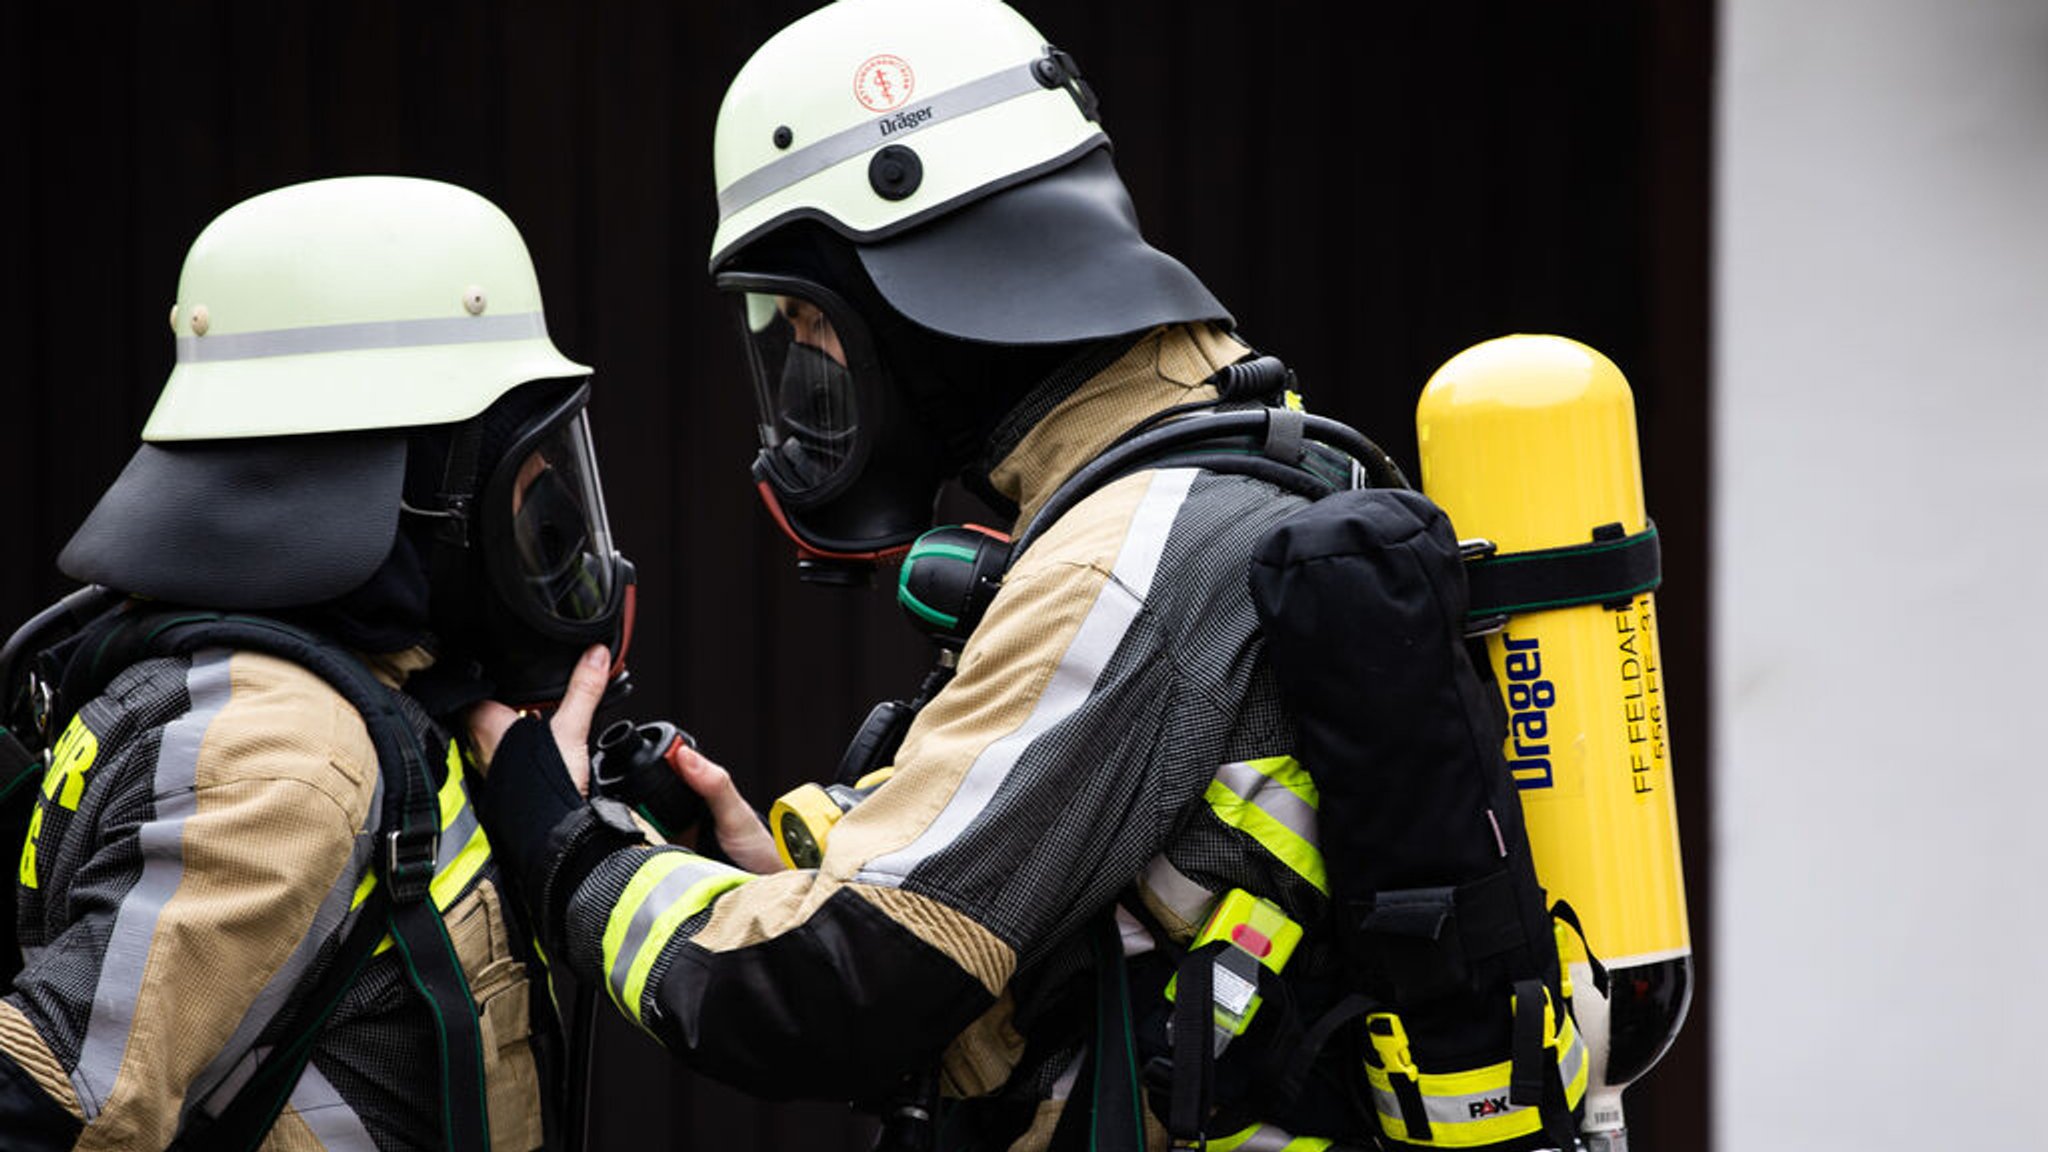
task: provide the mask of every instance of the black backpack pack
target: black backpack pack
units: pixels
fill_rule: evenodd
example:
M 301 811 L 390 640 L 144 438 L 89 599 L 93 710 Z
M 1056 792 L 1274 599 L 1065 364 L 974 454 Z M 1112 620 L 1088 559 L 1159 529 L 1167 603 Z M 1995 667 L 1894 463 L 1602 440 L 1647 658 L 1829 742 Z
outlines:
M 1549 902 L 1536 874 L 1503 746 L 1505 708 L 1471 621 L 1497 613 L 1470 603 L 1469 556 L 1444 512 L 1410 484 L 1392 459 L 1352 427 L 1288 407 L 1243 403 L 1292 378 L 1274 358 L 1262 357 L 1228 367 L 1217 379 L 1228 409 L 1170 412 L 1129 432 L 1060 488 L 1008 552 L 1013 558 L 1081 499 L 1117 477 L 1152 467 L 1193 467 L 1259 477 L 1311 501 L 1268 532 L 1247 575 L 1271 663 L 1298 728 L 1297 758 L 1317 783 L 1319 843 L 1330 883 L 1331 921 L 1304 927 L 1333 941 L 1340 957 L 1337 989 L 1323 989 L 1314 1016 L 1273 1013 L 1247 1103 L 1286 1111 L 1319 1060 L 1334 1052 L 1359 1062 L 1349 1138 L 1375 1136 L 1388 1147 L 1481 1149 L 1496 1152 L 1572 1147 L 1589 1074 L 1588 1050 L 1576 1032 L 1555 933 L 1578 922 L 1567 904 Z M 1144 1068 L 1177 1147 L 1202 1147 L 1215 1077 L 1206 1014 L 1214 945 L 1174 957 L 1181 986 L 1171 1060 Z M 1134 1077 L 1110 1073 L 1092 1060 L 1096 1147 L 1130 1145 Z M 1098 1026 L 1095 1049 L 1135 1061 L 1128 1027 Z M 1097 1000 L 1124 1000 L 1103 1018 L 1129 1017 L 1129 988 L 1103 981 Z M 1279 978 L 1260 971 L 1260 989 L 1290 999 Z
M 256 1042 L 269 1052 L 218 1116 L 195 1108 L 170 1147 L 175 1152 L 253 1149 L 263 1141 L 294 1088 L 321 1030 L 382 939 L 389 933 L 415 987 L 433 1006 L 441 1052 L 442 1146 L 450 1152 L 478 1152 L 491 1146 L 483 1094 L 483 1039 L 474 999 L 429 888 L 436 872 L 440 821 L 434 768 L 441 758 L 426 747 L 396 698 L 358 659 L 313 633 L 267 617 L 150 606 L 97 586 L 85 586 L 28 620 L 0 650 L 0 844 L 20 850 L 55 741 L 80 706 L 99 694 L 120 670 L 150 657 L 187 655 L 209 647 L 252 650 L 283 658 L 321 677 L 351 704 L 366 723 L 383 777 L 380 847 L 373 865 L 378 882 L 316 979 L 295 989 L 292 1000 Z M 8 883 L 0 912 L 0 987 L 19 972 L 15 885 Z

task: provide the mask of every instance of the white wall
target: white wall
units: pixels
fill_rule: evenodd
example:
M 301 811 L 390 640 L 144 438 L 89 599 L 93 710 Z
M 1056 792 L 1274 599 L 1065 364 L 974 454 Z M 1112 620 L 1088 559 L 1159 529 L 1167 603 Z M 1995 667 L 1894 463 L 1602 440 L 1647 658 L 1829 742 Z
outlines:
M 2048 196 L 2048 0 L 1723 0 L 1720 16 L 1715 292 L 1715 944 L 1714 1028 L 1719 1150 L 2048 1148 L 2041 1112 L 2048 1055 L 2048 762 L 2039 733 L 2048 712 Z

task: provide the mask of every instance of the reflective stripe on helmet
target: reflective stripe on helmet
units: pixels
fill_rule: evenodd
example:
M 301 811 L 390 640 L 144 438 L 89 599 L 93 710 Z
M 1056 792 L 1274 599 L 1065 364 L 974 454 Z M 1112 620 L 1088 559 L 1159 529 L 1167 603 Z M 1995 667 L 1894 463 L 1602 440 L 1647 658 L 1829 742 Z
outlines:
M 720 219 L 728 218 L 754 203 L 844 161 L 928 127 L 1023 96 L 1048 91 L 1034 73 L 1035 60 L 957 86 L 918 103 L 913 115 L 898 111 L 847 128 L 743 175 L 717 194 Z
M 280 356 L 544 339 L 548 336 L 542 312 L 535 312 L 489 316 L 430 318 L 323 325 L 198 336 L 179 336 L 175 339 L 176 361 L 181 364 L 234 361 Z
M 682 850 L 657 851 L 637 869 L 608 918 L 602 945 L 602 958 L 612 999 L 637 1023 L 642 1021 L 641 998 L 654 963 L 679 926 L 706 907 L 718 895 L 751 879 L 751 874 Z

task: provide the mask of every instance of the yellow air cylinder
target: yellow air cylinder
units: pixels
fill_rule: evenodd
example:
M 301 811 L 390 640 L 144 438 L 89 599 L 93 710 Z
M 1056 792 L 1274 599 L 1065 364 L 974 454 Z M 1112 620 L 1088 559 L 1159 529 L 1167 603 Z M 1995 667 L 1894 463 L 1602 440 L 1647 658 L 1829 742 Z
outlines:
M 1568 931 L 1559 940 L 1573 989 L 1575 1016 L 1594 1058 L 1582 1130 L 1591 1152 L 1619 1152 L 1627 1146 L 1620 1092 L 1662 1058 L 1683 1022 L 1692 993 L 1691 950 L 1681 868 L 1653 592 L 1643 592 L 1618 608 L 1594 604 L 1517 613 L 1484 641 L 1508 709 L 1507 756 L 1517 782 L 1538 877 L 1553 900 L 1564 899 L 1578 912 L 1593 953 L 1610 969 L 1610 993 L 1600 997 L 1581 942 Z M 1428 381 L 1416 406 L 1422 490 L 1447 513 L 1462 540 L 1491 540 L 1500 557 L 1639 534 L 1647 528 L 1632 391 L 1619 369 L 1598 350 L 1559 336 L 1518 334 L 1482 342 L 1449 359 Z

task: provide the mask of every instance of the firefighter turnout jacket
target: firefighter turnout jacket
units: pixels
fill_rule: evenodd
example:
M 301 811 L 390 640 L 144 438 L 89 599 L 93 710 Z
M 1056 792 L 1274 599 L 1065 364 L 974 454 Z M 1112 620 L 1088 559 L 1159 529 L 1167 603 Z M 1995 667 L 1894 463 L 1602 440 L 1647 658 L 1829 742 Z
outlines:
M 18 928 L 26 965 L 0 1003 L 0 1132 L 8 1149 L 162 1149 L 196 1109 L 218 1114 L 256 1063 L 252 1046 L 298 988 L 312 982 L 373 888 L 380 770 L 364 721 L 331 686 L 303 668 L 268 655 L 209 647 L 189 657 L 147 659 L 118 674 L 59 737 L 20 859 Z M 262 1148 L 360 1150 L 440 1147 L 441 1119 L 433 1072 L 440 1064 L 429 1005 L 413 987 L 388 936 L 343 997 Z M 488 844 L 471 808 L 457 747 L 407 700 L 408 716 L 447 755 L 439 789 L 441 837 L 432 892 L 478 1007 L 484 1037 L 485 1090 L 495 1151 L 522 1152 L 544 1144 L 536 1027 L 552 1028 L 525 961 L 531 949 L 510 902 L 501 900 Z M 428 662 L 419 650 L 371 663 L 392 687 Z
M 1312 782 L 1292 757 L 1293 727 L 1266 663 L 1245 573 L 1259 538 L 1303 500 L 1249 477 L 1165 466 L 1117 479 L 1079 503 L 1019 556 L 961 654 L 957 673 L 920 712 L 899 748 L 893 777 L 836 824 L 819 868 L 755 876 L 677 847 L 618 844 L 578 855 L 560 824 L 537 911 L 548 921 L 549 949 L 676 1055 L 710 1074 L 768 1098 L 881 1098 L 904 1070 L 937 1059 L 946 1096 L 980 1101 L 1007 1119 L 977 1147 L 1047 1148 L 1088 1040 L 1093 1007 L 1087 924 L 1116 904 L 1134 973 L 1161 933 L 1184 946 L 1222 893 L 1237 887 L 1276 903 L 1298 922 L 1317 923 L 1327 898 Z M 1019 505 L 1021 529 L 1058 485 L 1148 414 L 1216 395 L 1207 379 L 1248 350 L 1219 328 L 1176 325 L 1147 334 L 1098 371 L 1041 385 L 1013 414 L 991 482 Z M 1212 1147 L 1328 1148 L 1330 1141 L 1258 1126 L 1212 1137 Z M 520 720 L 498 752 L 544 757 L 552 746 L 538 720 Z M 1160 988 L 1135 981 L 1137 1011 Z M 1151 1121 L 1148 1143 L 1165 1147 L 1165 1129 Z

